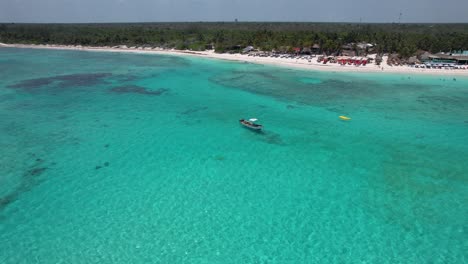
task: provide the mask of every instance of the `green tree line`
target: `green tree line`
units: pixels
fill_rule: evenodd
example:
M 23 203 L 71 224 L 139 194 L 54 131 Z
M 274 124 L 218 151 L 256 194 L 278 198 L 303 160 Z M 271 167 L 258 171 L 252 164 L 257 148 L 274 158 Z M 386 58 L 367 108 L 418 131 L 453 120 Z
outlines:
M 198 50 L 203 50 L 213 44 L 217 52 L 237 52 L 243 47 L 251 45 L 263 51 L 280 50 L 287 51 L 294 47 L 310 47 L 317 43 L 320 47 L 320 51 L 329 54 L 340 52 L 344 44 L 364 42 L 375 44 L 374 52 L 381 53 L 397 53 L 404 57 L 408 57 L 414 54 L 419 50 L 429 51 L 434 53 L 442 51 L 447 52 L 455 50 L 468 50 L 468 24 L 374 24 L 340 23 L 229 23 L 217 22 L 207 23 L 140 23 L 118 24 L 0 24 L 0 42 L 9 43 L 81 45 L 106 46 L 124 45 L 131 46 L 146 46 Z

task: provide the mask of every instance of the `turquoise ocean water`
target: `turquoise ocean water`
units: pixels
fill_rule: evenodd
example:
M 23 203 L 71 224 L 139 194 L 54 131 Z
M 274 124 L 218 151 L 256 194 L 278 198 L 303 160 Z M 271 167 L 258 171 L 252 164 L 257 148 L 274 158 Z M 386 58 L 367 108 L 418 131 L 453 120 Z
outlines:
M 317 72 L 188 57 L 69 51 L 3 49 L 0 54 L 0 263 L 468 263 L 468 78 L 437 76 Z M 256 133 L 239 126 L 238 119 L 256 117 L 265 128 L 264 133 Z M 339 121 L 338 115 L 351 116 L 351 122 Z

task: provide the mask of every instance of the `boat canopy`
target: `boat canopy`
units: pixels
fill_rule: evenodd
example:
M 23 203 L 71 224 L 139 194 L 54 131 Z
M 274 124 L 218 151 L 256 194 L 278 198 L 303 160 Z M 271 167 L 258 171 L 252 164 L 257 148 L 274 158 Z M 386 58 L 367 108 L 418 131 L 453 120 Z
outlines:
M 249 121 L 254 122 L 258 120 L 257 118 L 253 118 L 249 119 Z

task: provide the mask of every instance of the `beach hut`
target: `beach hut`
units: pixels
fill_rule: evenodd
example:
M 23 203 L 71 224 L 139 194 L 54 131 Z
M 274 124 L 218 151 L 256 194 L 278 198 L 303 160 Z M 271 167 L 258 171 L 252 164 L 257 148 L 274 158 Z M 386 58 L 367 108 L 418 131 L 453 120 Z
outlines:
M 430 61 L 433 56 L 432 54 L 426 51 L 427 52 L 425 52 L 418 56 L 420 61 L 424 62 L 426 61 Z
M 397 53 L 393 53 L 388 56 L 387 64 L 391 66 L 393 65 L 397 65 L 396 66 L 400 65 L 401 61 L 398 54 Z
M 347 43 L 349 44 L 344 44 L 340 47 L 344 50 L 353 50 L 353 43 Z
M 310 55 L 312 53 L 311 48 L 307 47 L 304 47 L 303 49 L 302 47 L 301 54 L 305 54 Z
M 254 47 L 252 46 L 248 46 L 244 48 L 242 52 L 243 53 L 248 53 L 254 50 Z
M 311 48 L 312 55 L 313 54 L 319 54 L 320 50 L 320 45 L 318 44 L 314 44 Z
M 356 52 L 353 50 L 342 50 L 341 53 L 342 56 L 347 56 L 352 57 L 356 56 Z
M 420 64 L 420 62 L 417 58 L 416 56 L 412 56 L 414 57 L 410 57 L 407 62 L 407 63 L 411 65 Z
M 359 43 L 355 46 L 359 49 L 363 50 L 367 50 L 373 47 L 374 47 L 374 45 L 370 43 L 365 42 L 361 42 Z

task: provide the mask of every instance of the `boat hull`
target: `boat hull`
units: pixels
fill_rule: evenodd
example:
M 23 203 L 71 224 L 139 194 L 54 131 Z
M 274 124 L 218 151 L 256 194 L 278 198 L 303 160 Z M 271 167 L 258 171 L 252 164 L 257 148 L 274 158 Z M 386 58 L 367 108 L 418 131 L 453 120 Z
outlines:
M 255 124 L 246 120 L 242 119 L 238 121 L 240 122 L 239 123 L 243 126 L 252 130 L 258 131 L 262 130 L 263 126 L 261 125 Z

